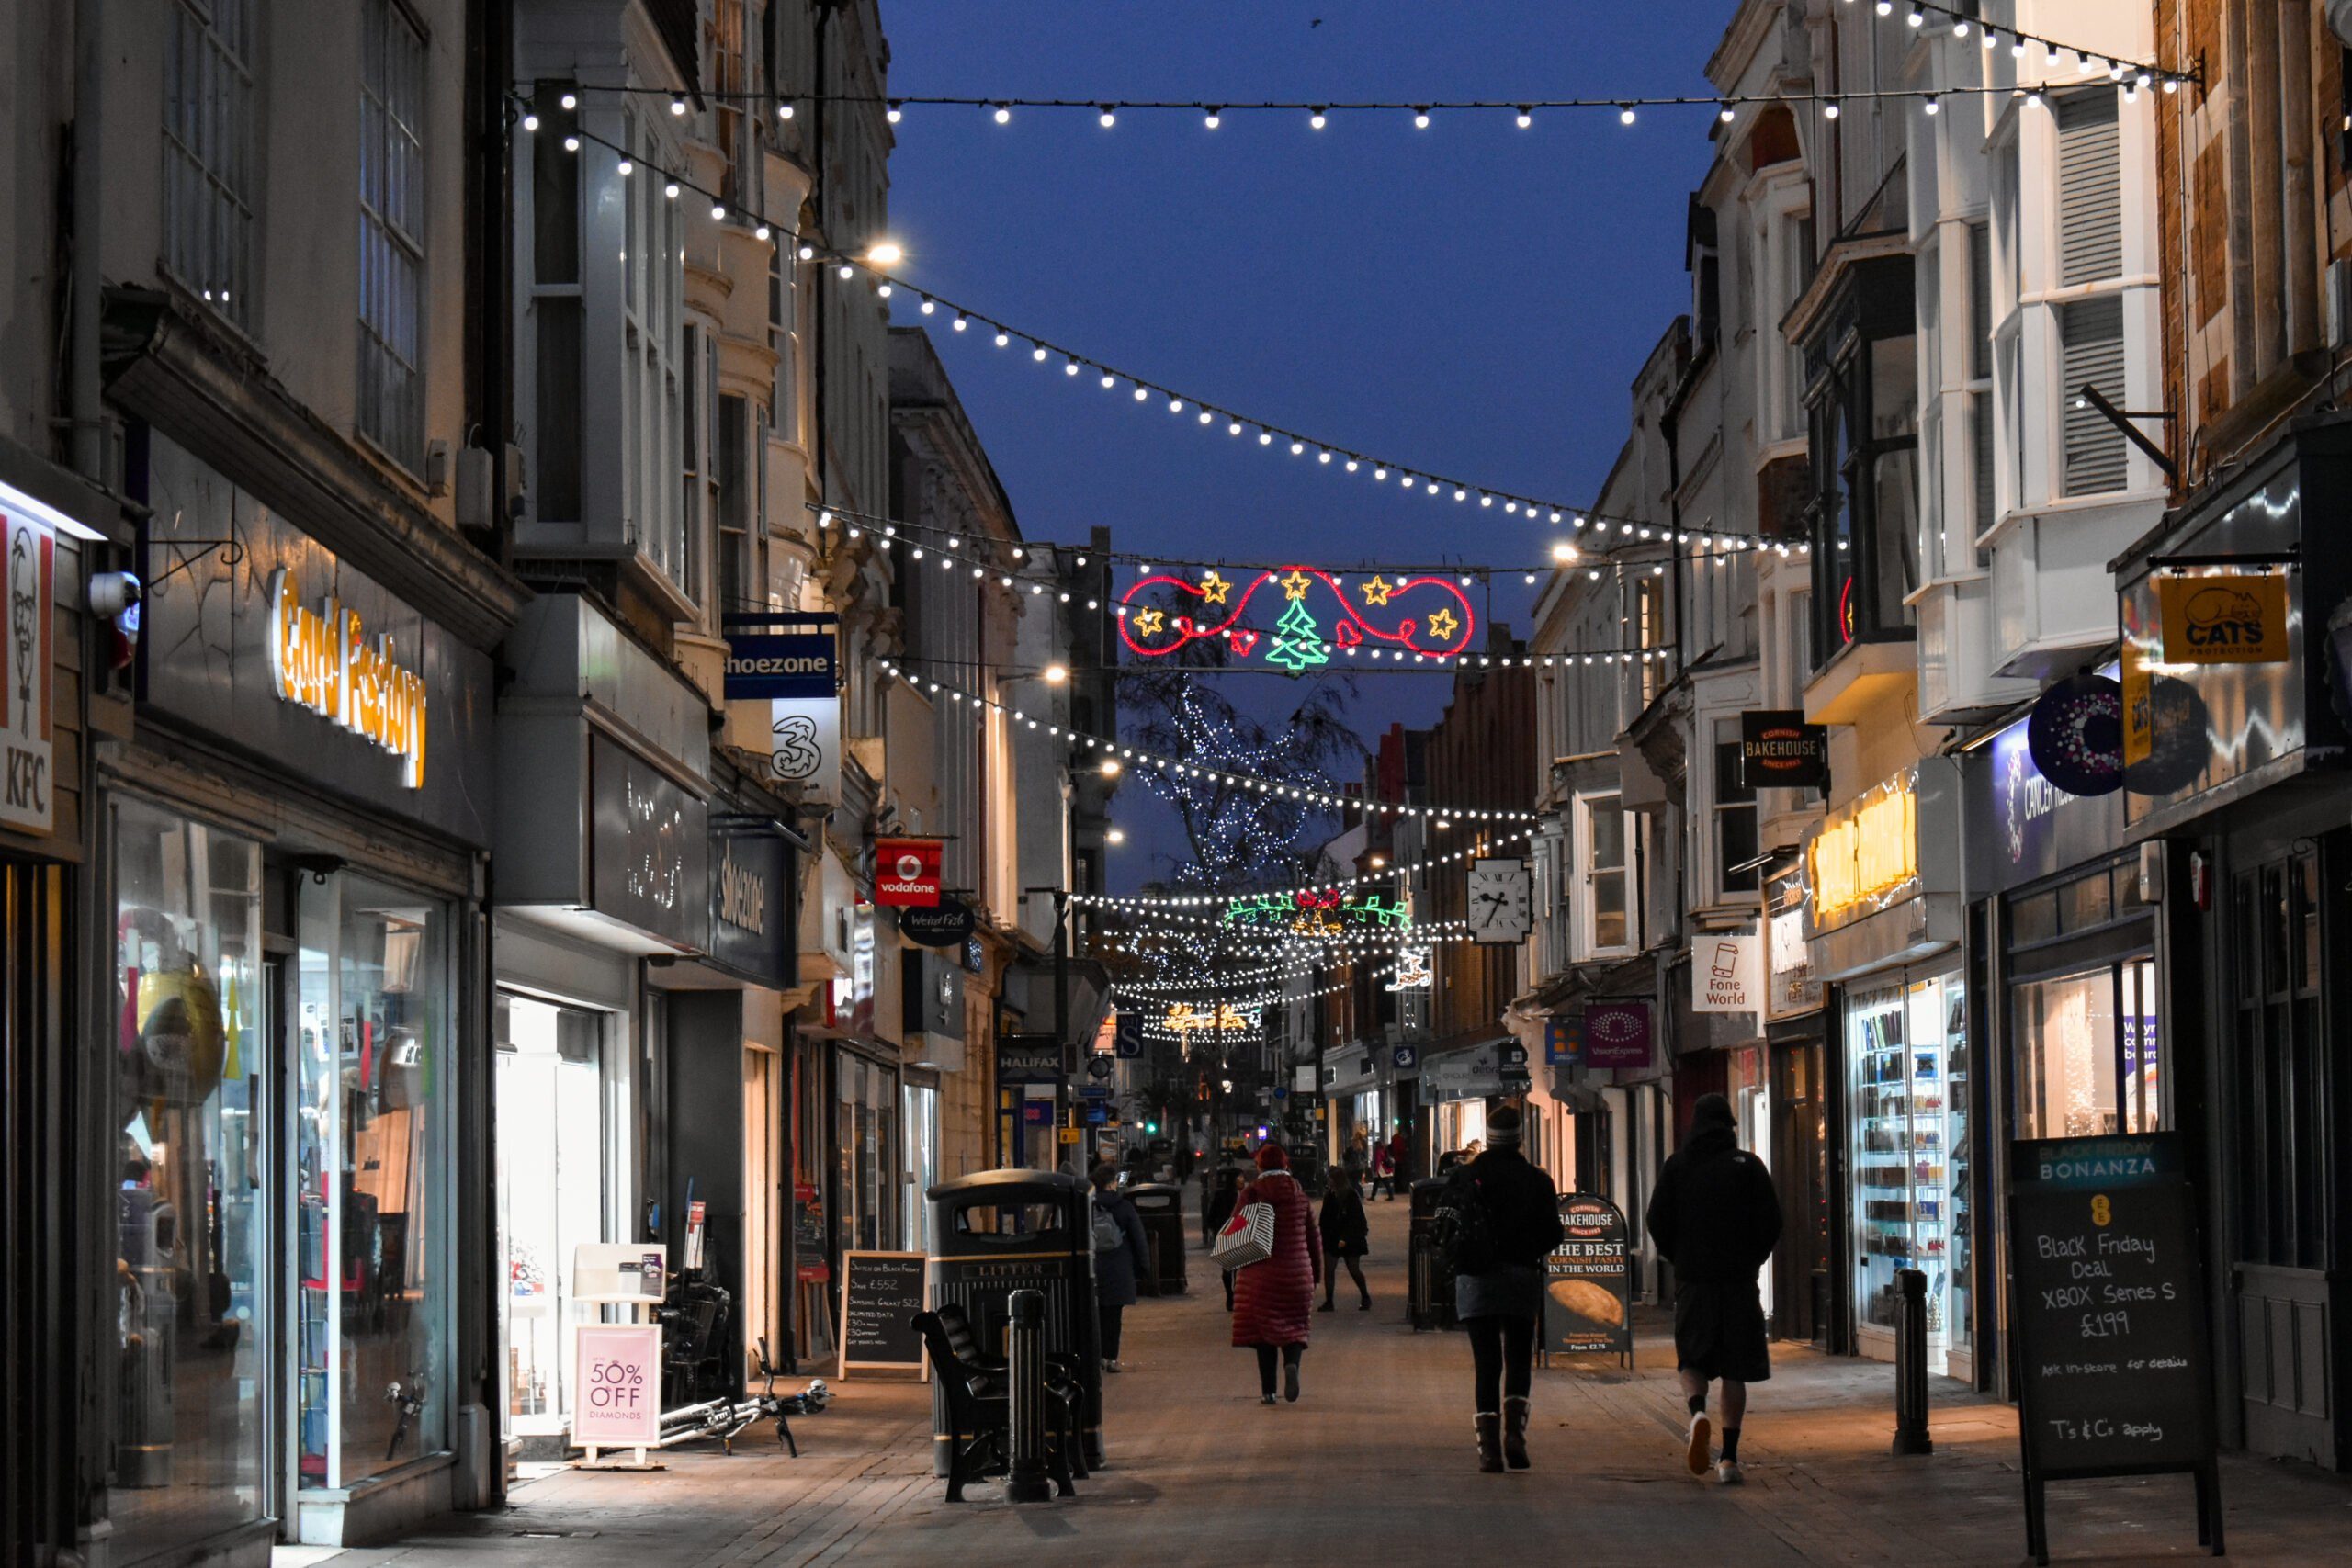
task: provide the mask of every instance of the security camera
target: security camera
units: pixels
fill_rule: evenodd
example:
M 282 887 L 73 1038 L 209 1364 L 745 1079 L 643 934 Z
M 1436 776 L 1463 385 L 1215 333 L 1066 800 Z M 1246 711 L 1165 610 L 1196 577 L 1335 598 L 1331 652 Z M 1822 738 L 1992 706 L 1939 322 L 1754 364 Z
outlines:
M 137 574 L 128 571 L 112 571 L 93 574 L 89 581 L 88 595 L 90 611 L 102 617 L 112 619 L 136 608 L 141 602 L 143 592 L 141 583 Z

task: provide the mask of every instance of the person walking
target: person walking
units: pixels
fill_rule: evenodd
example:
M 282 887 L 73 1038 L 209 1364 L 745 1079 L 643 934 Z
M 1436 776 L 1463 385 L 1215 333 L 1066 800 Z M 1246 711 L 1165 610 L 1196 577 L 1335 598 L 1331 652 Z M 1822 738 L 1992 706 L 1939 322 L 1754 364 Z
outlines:
M 1383 1186 L 1388 1187 L 1391 1200 L 1395 1195 L 1395 1168 L 1389 1144 L 1382 1140 L 1372 1145 L 1372 1173 L 1371 1200 L 1377 1200 Z
M 1103 1371 L 1115 1374 L 1126 1370 L 1121 1357 L 1124 1308 L 1137 1302 L 1138 1270 L 1148 1265 L 1150 1245 L 1131 1199 L 1116 1190 L 1117 1167 L 1105 1160 L 1091 1170 L 1093 1258 Z
M 1474 1357 L 1475 1414 L 1479 1471 L 1489 1473 L 1531 1467 L 1526 1444 L 1535 1330 L 1544 1304 L 1544 1259 L 1563 1237 L 1555 1186 L 1547 1173 L 1529 1162 L 1521 1152 L 1521 1117 L 1516 1107 L 1504 1106 L 1487 1118 L 1487 1145 L 1476 1158 L 1457 1167 L 1441 1203 L 1463 1217 L 1454 1222 L 1456 1247 L 1455 1314 L 1469 1334 Z
M 1770 1176 L 1760 1159 L 1737 1147 L 1734 1112 L 1724 1095 L 1702 1095 L 1693 1106 L 1690 1133 L 1662 1169 L 1646 1214 L 1647 1234 L 1674 1268 L 1676 1363 L 1689 1414 L 1684 1460 L 1692 1475 L 1705 1475 L 1710 1464 L 1709 1383 L 1721 1381 L 1722 1442 L 1714 1465 L 1718 1483 L 1739 1484 L 1744 1479 L 1738 1455 L 1748 1384 L 1768 1380 L 1771 1371 L 1758 1274 L 1771 1256 L 1782 1229 L 1782 1216 Z
M 1400 1126 L 1394 1133 L 1389 1142 L 1391 1181 L 1389 1196 L 1393 1201 L 1401 1192 L 1409 1178 L 1409 1145 L 1406 1132 Z
M 1334 1311 L 1334 1293 L 1340 1267 L 1343 1262 L 1360 1292 L 1360 1310 L 1370 1311 L 1372 1301 L 1360 1260 L 1368 1253 L 1368 1219 L 1359 1187 L 1361 1173 L 1351 1165 L 1336 1173 L 1328 1189 L 1317 1217 L 1321 1241 L 1324 1301 L 1319 1311 Z
M 1314 1288 L 1319 1279 L 1321 1258 L 1313 1210 L 1305 1193 L 1288 1169 L 1288 1158 L 1281 1145 L 1270 1140 L 1260 1147 L 1255 1157 L 1259 1177 L 1240 1194 L 1239 1204 L 1268 1203 L 1275 1213 L 1275 1235 L 1269 1258 L 1234 1271 L 1231 1344 L 1256 1351 L 1262 1404 L 1274 1404 L 1277 1356 L 1283 1371 L 1283 1398 L 1295 1403 L 1301 1395 L 1301 1359 L 1308 1342 Z

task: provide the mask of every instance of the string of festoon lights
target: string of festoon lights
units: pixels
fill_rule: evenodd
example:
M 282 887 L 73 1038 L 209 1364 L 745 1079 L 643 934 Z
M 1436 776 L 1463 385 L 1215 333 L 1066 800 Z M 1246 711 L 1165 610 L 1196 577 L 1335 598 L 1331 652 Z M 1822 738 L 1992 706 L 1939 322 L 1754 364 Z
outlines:
M 1300 894 L 1348 889 L 1420 871 L 1487 856 L 1501 846 L 1532 839 L 1538 830 L 1531 828 L 1500 834 L 1483 843 L 1454 852 L 1395 863 L 1382 871 L 1289 887 L 1250 890 L 1251 897 L 1287 897 Z M 1222 902 L 1233 895 L 1110 895 L 1074 893 L 1068 895 L 1070 903 L 1133 911 L 1202 906 Z
M 1114 983 L 1109 989 L 1112 998 L 1148 1005 L 1197 1000 L 1225 1004 L 1240 1012 L 1316 999 L 1345 991 L 1355 982 L 1339 981 L 1301 992 L 1269 990 L 1248 996 L 1234 996 L 1230 986 L 1221 986 L 1216 982 L 1184 982 L 1181 987 L 1151 985 L 1132 986 Z M 1374 978 L 1389 971 L 1385 968 L 1375 972 Z
M 1467 932 L 1470 929 L 1467 919 L 1445 919 L 1395 925 L 1370 923 L 1332 928 L 1299 928 L 1276 919 L 1258 920 L 1227 915 L 1199 915 L 1170 909 L 1157 914 L 1156 919 L 1241 940 L 1317 942 L 1349 937 L 1387 937 L 1410 943 L 1429 933 Z M 1102 940 L 1114 945 L 1124 941 L 1188 935 L 1157 928 L 1120 929 L 1102 933 Z M 1321 914 L 1343 916 L 1365 911 L 1342 905 L 1309 903 L 1294 905 L 1296 919 Z M 1252 904 L 1254 913 L 1263 913 L 1262 896 L 1252 893 L 1225 899 L 1228 905 Z
M 1024 582 L 1040 594 L 1059 576 L 1039 551 L 1071 551 L 1073 570 L 1085 570 L 1095 560 L 1131 566 L 1138 575 L 1150 575 L 1158 568 L 1236 570 L 1249 564 L 1224 558 L 1195 558 L 1133 550 L 1066 546 L 1046 541 L 1011 541 L 969 535 L 944 525 L 910 522 L 813 502 L 803 502 L 823 532 L 841 525 L 848 541 L 866 541 L 885 550 L 911 550 L 913 559 L 933 558 L 945 570 L 966 563 L 976 579 L 996 572 L 1008 589 Z M 1600 513 L 1578 513 L 1568 517 L 1572 526 L 1605 539 L 1600 546 L 1556 542 L 1541 564 L 1507 566 L 1454 561 L 1427 563 L 1369 561 L 1333 570 L 1360 576 L 1374 571 L 1420 572 L 1455 576 L 1464 587 L 1520 574 L 1531 582 L 1545 572 L 1581 567 L 1596 581 L 1604 570 L 1655 570 L 1652 560 L 1619 561 L 1613 552 L 1631 548 L 1689 546 L 1694 558 L 1710 553 L 1726 556 L 1745 551 L 1772 551 L 1781 556 L 1809 554 L 1809 544 L 1713 529 L 1684 529 Z M 1588 558 L 1598 549 L 1612 552 L 1597 566 Z M 1612 525 L 1622 537 L 1604 541 Z
M 1359 810 L 1392 818 L 1425 818 L 1443 829 L 1454 822 L 1534 821 L 1536 813 L 1466 807 L 1460 808 L 1383 802 L 1338 795 L 1222 769 L 1202 767 L 1061 725 L 1046 723 L 1028 715 L 1021 707 L 912 673 L 887 657 L 876 660 L 882 674 L 931 695 L 946 695 L 955 703 L 998 713 L 1032 729 L 1044 728 L 1052 739 L 1067 738 L 1080 746 L 1101 752 L 1100 771 L 1115 776 L 1129 761 L 1327 808 Z M 1216 902 L 1212 897 L 1193 899 L 1195 903 Z M 1050 679 L 1048 671 L 1037 673 Z
M 945 95 L 794 91 L 697 94 L 700 98 L 772 105 L 780 120 L 792 121 L 802 105 L 837 103 L 883 107 L 888 122 L 897 125 L 909 107 L 978 108 L 1000 127 L 1012 122 L 1015 109 L 1089 111 L 1105 130 L 1114 127 L 1120 112 L 1182 111 L 1201 116 L 1205 130 L 1218 130 L 1228 114 L 1278 114 L 1303 118 L 1309 130 L 1321 132 L 1335 115 L 1371 112 L 1410 114 L 1416 130 L 1429 130 L 1438 113 L 1510 113 L 1521 130 L 1532 129 L 1538 110 L 1616 110 L 1621 125 L 1634 125 L 1638 107 L 1712 106 L 1727 120 L 1747 105 L 1836 100 L 1824 94 L 1700 96 L 1610 95 L 1557 98 L 1542 96 L 1415 100 L 1142 98 L 1115 96 Z M 1968 11 L 1927 0 L 1844 0 L 1850 10 L 1922 33 L 1948 31 L 1955 40 L 1966 40 L 1973 32 L 1987 55 L 2007 45 L 2013 59 L 2030 70 L 2037 49 L 2043 72 L 2072 68 L 2144 90 L 2156 85 L 2168 92 L 2201 79 L 2199 73 L 1983 19 Z M 685 115 L 688 99 L 675 91 L 653 87 L 622 87 L 609 90 L 668 98 L 673 115 Z M 1847 93 L 1843 97 L 1917 96 L 1931 89 Z

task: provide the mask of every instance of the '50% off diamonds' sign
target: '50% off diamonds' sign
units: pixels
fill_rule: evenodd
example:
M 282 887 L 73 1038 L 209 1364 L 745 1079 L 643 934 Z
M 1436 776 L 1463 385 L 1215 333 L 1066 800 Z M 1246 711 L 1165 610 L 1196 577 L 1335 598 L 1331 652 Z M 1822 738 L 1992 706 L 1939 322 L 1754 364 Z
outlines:
M 575 1445 L 616 1448 L 654 1445 L 659 1440 L 661 1329 L 655 1325 L 582 1326 L 577 1330 L 577 1363 L 572 1434 Z

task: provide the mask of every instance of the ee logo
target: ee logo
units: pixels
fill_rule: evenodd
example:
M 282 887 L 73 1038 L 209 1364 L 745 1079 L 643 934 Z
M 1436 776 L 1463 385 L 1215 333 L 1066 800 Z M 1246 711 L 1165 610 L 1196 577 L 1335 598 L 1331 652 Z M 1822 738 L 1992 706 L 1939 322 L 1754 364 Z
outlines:
M 2104 1227 L 2112 1222 L 2111 1201 L 2106 1195 L 2098 1195 L 2091 1200 L 2091 1216 L 2095 1225 Z

